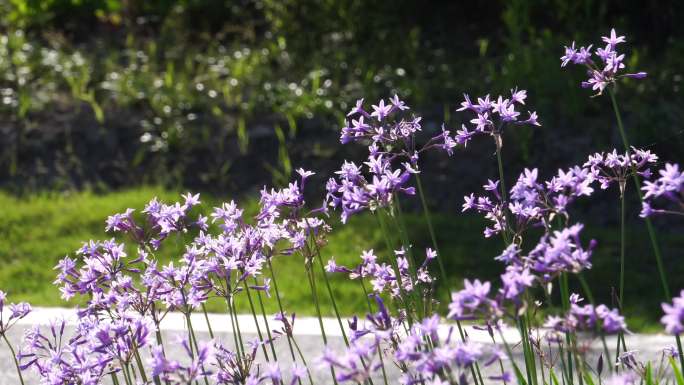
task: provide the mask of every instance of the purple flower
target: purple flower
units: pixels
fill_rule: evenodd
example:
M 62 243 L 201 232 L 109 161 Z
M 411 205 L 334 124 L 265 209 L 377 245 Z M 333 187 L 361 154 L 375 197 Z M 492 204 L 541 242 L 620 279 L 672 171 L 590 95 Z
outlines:
M 591 88 L 601 94 L 607 86 L 614 83 L 619 77 L 628 77 L 638 79 L 646 77 L 646 73 L 642 72 L 622 74 L 618 73 L 625 68 L 624 60 L 626 56 L 615 51 L 617 44 L 627 41 L 624 36 L 618 36 L 614 29 L 612 29 L 609 37 L 602 37 L 603 42 L 607 43 L 605 47 L 597 49 L 593 52 L 602 63 L 592 60 L 592 46 L 575 48 L 575 42 L 569 47 L 565 47 L 564 55 L 560 58 L 561 62 L 561 67 L 565 67 L 569 63 L 584 65 L 587 69 L 590 78 L 581 84 L 583 88 Z
M 466 146 L 475 134 L 484 134 L 493 136 L 499 138 L 503 132 L 504 126 L 510 123 L 519 124 L 524 124 L 540 126 L 536 112 L 529 112 L 529 117 L 525 120 L 519 120 L 520 113 L 516 109 L 516 105 L 524 105 L 527 97 L 527 90 L 511 89 L 511 95 L 509 99 L 499 95 L 494 102 L 490 100 L 490 95 L 478 99 L 478 104 L 473 104 L 469 96 L 464 93 L 464 100 L 456 111 L 470 111 L 476 115 L 470 121 L 474 126 L 474 131 L 470 132 L 464 125 L 457 133 L 455 139 L 456 143 Z M 499 139 L 496 145 L 500 145 Z
M 642 190 L 645 191 L 641 216 L 646 217 L 655 214 L 665 214 L 684 215 L 684 172 L 680 171 L 679 165 L 672 163 L 666 163 L 664 168 L 658 171 L 659 177 L 654 180 L 644 182 Z
M 489 282 L 482 282 L 479 280 L 470 281 L 466 279 L 462 290 L 452 293 L 449 308 L 448 318 L 456 320 L 461 320 L 483 318 L 490 318 L 501 312 L 495 301 L 488 297 L 491 287 Z
M 671 304 L 667 303 L 661 303 L 664 315 L 661 319 L 661 323 L 664 325 L 665 329 L 668 333 L 678 335 L 684 332 L 684 290 L 682 290 L 679 297 L 674 297 Z

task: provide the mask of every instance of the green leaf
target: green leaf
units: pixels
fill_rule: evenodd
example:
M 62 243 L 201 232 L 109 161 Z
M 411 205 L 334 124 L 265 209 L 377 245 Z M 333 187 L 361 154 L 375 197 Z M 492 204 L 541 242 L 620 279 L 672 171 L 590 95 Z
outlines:
M 675 361 L 672 357 L 668 357 L 668 359 L 673 370 L 673 371 L 677 385 L 684 385 L 684 377 L 683 377 L 681 372 Z
M 556 376 L 554 371 L 551 368 L 550 372 L 550 376 L 552 385 L 559 385 L 559 382 L 557 376 Z
M 590 385 L 595 385 L 595 383 L 590 373 L 586 372 L 584 372 L 583 375 L 587 384 Z

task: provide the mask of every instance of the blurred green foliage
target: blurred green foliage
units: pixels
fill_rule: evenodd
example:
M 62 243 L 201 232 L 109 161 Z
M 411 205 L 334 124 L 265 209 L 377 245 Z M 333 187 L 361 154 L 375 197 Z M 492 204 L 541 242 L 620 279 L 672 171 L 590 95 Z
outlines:
M 293 168 L 315 160 L 324 173 L 346 155 L 335 140 L 345 112 L 358 97 L 371 101 L 399 92 L 423 118 L 426 132 L 437 130 L 443 121 L 458 127 L 461 117 L 452 113 L 463 93 L 503 92 L 516 86 L 529 89 L 532 107 L 538 110 L 545 128 L 513 130 L 506 140 L 511 171 L 533 163 L 552 168 L 578 160 L 577 147 L 606 150 L 616 139 L 606 101 L 578 88 L 581 69 L 560 70 L 558 58 L 563 46 L 571 41 L 594 42 L 613 25 L 628 35 L 629 64 L 652 74 L 646 82 L 624 82 L 620 94 L 635 144 L 654 146 L 664 158 L 674 158 L 684 147 L 681 123 L 684 113 L 680 85 L 683 74 L 684 42 L 678 16 L 684 16 L 682 2 L 641 2 L 637 8 L 615 1 L 516 0 L 481 3 L 399 1 L 391 2 L 288 0 L 157 0 L 153 1 L 89 0 L 0 0 L 0 30 L 0 116 L 6 123 L 1 128 L 0 176 L 3 186 L 19 191 L 49 188 L 104 188 L 149 183 L 217 190 L 252 188 L 270 178 L 276 185 L 287 181 Z

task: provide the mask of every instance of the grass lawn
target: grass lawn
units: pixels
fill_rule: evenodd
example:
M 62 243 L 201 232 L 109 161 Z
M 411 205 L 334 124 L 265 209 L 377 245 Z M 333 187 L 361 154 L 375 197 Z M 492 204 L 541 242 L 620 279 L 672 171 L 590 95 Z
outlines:
M 180 199 L 180 193 L 152 187 L 144 187 L 99 195 L 88 192 L 38 195 L 20 199 L 0 193 L 0 264 L 0 288 L 8 293 L 10 301 L 28 301 L 37 306 L 67 306 L 52 283 L 55 275 L 53 268 L 59 259 L 74 252 L 86 240 L 111 238 L 104 231 L 104 221 L 108 215 L 129 208 L 141 209 L 150 198 L 156 196 L 162 201 L 171 202 Z M 439 247 L 450 278 L 447 285 L 441 284 L 438 297 L 446 300 L 448 288 L 457 288 L 463 278 L 495 279 L 503 267 L 492 258 L 499 253 L 502 246 L 500 239 L 483 239 L 481 234 L 484 224 L 478 216 L 455 213 L 440 213 L 434 215 Z M 657 321 L 660 315 L 659 304 L 662 294 L 644 228 L 633 228 L 628 235 L 626 312 L 631 330 L 658 330 Z M 346 227 L 334 221 L 328 244 L 322 251 L 325 260 L 333 255 L 339 264 L 354 265 L 363 249 L 374 248 L 380 257 L 387 255 L 381 233 L 374 217 L 370 215 L 358 215 Z M 611 304 L 611 287 L 617 283 L 619 245 L 615 239 L 616 229 L 588 225 L 584 232 L 585 239 L 592 237 L 600 241 L 593 258 L 594 268 L 586 274 L 596 298 Z M 314 314 L 315 310 L 300 258 L 292 256 L 275 258 L 274 266 L 286 309 L 301 314 Z M 360 284 L 332 275 L 332 284 L 340 310 L 345 314 L 364 313 L 365 301 Z M 676 234 L 660 234 L 673 289 L 684 287 L 680 265 L 673 256 L 684 247 L 684 239 Z M 420 257 L 423 250 L 431 242 L 421 213 L 405 214 L 406 227 Z M 182 250 L 183 240 L 179 238 L 177 243 L 163 249 L 158 256 L 163 261 L 174 260 Z M 332 311 L 320 273 L 320 267 L 316 266 L 318 287 L 322 301 L 322 310 L 329 315 Z M 203 196 L 203 209 L 205 213 L 220 202 L 218 198 Z M 211 311 L 222 312 L 225 308 L 223 301 L 210 301 L 208 306 Z M 243 295 L 236 301 L 241 311 L 249 312 L 249 304 Z M 276 312 L 277 306 L 274 299 L 264 298 L 268 312 Z M 246 205 L 254 209 L 254 201 Z

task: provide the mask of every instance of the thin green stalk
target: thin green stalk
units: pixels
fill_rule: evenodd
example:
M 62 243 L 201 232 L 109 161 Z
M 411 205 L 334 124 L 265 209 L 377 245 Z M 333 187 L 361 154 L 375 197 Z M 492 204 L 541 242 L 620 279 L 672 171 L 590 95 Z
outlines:
M 144 383 L 148 383 L 148 380 L 145 371 L 139 352 L 138 348 L 136 346 L 134 353 L 134 357 L 140 373 L 141 378 L 143 382 Z
M 269 343 L 274 361 L 278 361 L 274 345 L 274 341 L 271 332 L 263 301 L 261 294 L 261 292 L 257 290 L 257 297 L 262 315 L 266 328 L 266 332 L 268 337 Z M 256 285 L 257 282 L 255 276 L 254 281 Z
M 313 271 L 304 264 L 305 270 L 308 279 L 311 292 L 314 303 L 324 345 L 327 349 L 328 344 L 327 337 L 323 323 L 319 300 L 318 299 L 315 282 L 313 275 Z M 337 385 L 337 381 L 334 368 L 331 366 L 330 370 L 334 384 Z M 300 350 L 295 340 L 295 345 L 298 351 Z M 300 352 L 300 356 L 302 356 L 301 351 Z
M 621 203 L 620 228 L 620 268 L 619 291 L 619 307 L 622 308 L 624 304 L 624 289 L 625 267 L 626 234 L 625 223 L 625 200 L 624 193 L 622 193 L 620 199 Z
M 652 224 L 650 218 L 646 217 L 644 219 L 646 223 L 653 250 L 654 252 L 663 290 L 667 301 L 671 300 L 670 290 L 665 271 L 662 261 L 662 257 Z M 626 134 L 617 102 L 613 90 L 609 88 L 609 93 L 616 118 L 618 127 L 625 150 L 626 151 L 630 151 L 630 145 Z M 633 179 L 640 201 L 643 202 L 643 196 L 641 192 L 641 183 L 638 175 L 634 172 L 632 172 Z
M 620 203 L 620 274 L 619 281 L 618 304 L 619 311 L 622 312 L 624 301 L 624 286 L 625 264 L 626 238 L 625 213 L 625 195 L 622 187 L 621 186 Z M 622 339 L 624 345 L 624 337 L 622 332 L 620 331 L 617 338 L 616 357 L 619 357 L 620 353 L 620 343 Z
M 366 288 L 362 277 L 360 277 L 359 280 L 361 286 L 365 297 L 368 308 L 369 314 L 373 314 L 372 306 L 369 297 L 368 292 Z M 382 357 L 382 350 L 380 345 L 378 343 L 378 355 L 380 360 L 382 373 L 383 375 L 383 379 L 384 385 L 388 385 L 388 381 L 384 364 L 384 361 Z
M 443 263 L 441 254 L 439 250 L 433 225 L 431 218 L 430 211 L 425 198 L 424 191 L 421 180 L 420 174 L 416 174 L 416 181 L 425 219 L 427 223 L 429 232 L 433 246 L 433 247 L 437 254 L 437 260 L 440 271 L 442 281 L 446 286 L 447 280 L 447 274 Z
M 111 372 L 110 374 L 111 380 L 112 378 L 113 385 L 119 385 L 119 383 L 118 378 L 115 372 Z
M 396 258 L 390 257 L 390 262 L 397 278 L 401 298 L 406 308 L 406 314 L 408 323 L 410 328 L 412 326 L 413 322 L 412 308 L 409 296 L 400 281 L 401 274 L 397 263 Z M 382 217 L 384 215 L 379 210 L 376 216 L 380 224 L 381 232 L 383 233 L 388 253 L 392 253 L 393 249 L 390 239 L 388 234 L 389 234 L 386 223 Z
M 260 342 L 264 341 L 261 331 L 253 302 L 251 295 L 250 290 L 246 282 L 243 286 L 245 290 L 248 300 L 255 325 L 256 325 L 257 333 Z M 260 343 L 266 361 L 269 362 L 269 358 L 265 344 Z
M 197 340 L 197 338 L 192 325 L 191 318 L 191 314 L 189 313 L 187 314 L 186 315 L 186 319 L 189 332 L 191 337 L 191 341 L 190 342 L 191 346 L 194 345 L 194 348 L 198 355 L 199 355 L 199 346 Z M 205 385 L 209 385 L 208 379 L 206 374 L 205 373 L 204 378 Z
M 646 216 L 644 219 L 656 260 L 656 263 L 666 301 L 671 301 L 671 295 L 659 246 L 651 219 Z M 608 87 L 608 91 L 617 122 L 618 127 L 625 150 L 629 152 L 630 145 L 625 131 L 620 112 L 613 90 Z M 639 175 L 633 170 L 632 174 L 634 183 L 636 188 L 640 203 L 643 203 L 643 197 Z M 679 357 L 681 369 L 684 371 L 684 357 L 680 353 Z M 680 335 L 675 336 L 678 345 L 681 345 Z
M 124 378 L 127 384 L 129 385 L 133 385 L 133 380 L 132 382 L 131 376 L 128 365 L 128 363 L 125 363 L 122 368 L 122 373 L 124 374 Z
M 211 339 L 215 338 L 214 337 L 214 334 L 212 329 L 206 308 L 205 303 L 202 303 L 201 305 L 202 311 L 204 315 L 208 329 L 209 334 Z
M 20 379 L 21 385 L 24 385 L 24 382 L 19 364 L 16 355 L 15 351 L 6 336 L 5 333 L 1 333 L 3 339 L 7 345 L 12 355 L 19 379 Z
M 276 299 L 278 304 L 280 313 L 284 315 L 284 311 L 275 273 L 272 266 L 271 258 L 267 258 L 268 265 L 271 276 L 271 281 L 274 287 Z M 296 362 L 296 358 L 292 342 L 289 334 L 287 340 L 289 347 L 293 363 Z
M 506 340 L 500 327 L 496 329 L 498 331 L 502 341 L 507 354 L 516 374 L 516 375 L 519 379 L 524 381 L 524 380 L 521 375 L 521 372 L 518 366 L 515 361 L 515 358 L 513 354 L 512 350 Z M 530 384 L 528 381 L 528 385 Z
M 343 323 L 341 319 L 340 315 L 332 289 L 331 285 L 328 278 L 328 275 L 323 264 L 321 253 L 317 243 L 315 239 L 312 234 L 314 247 L 317 255 L 321 273 L 323 276 L 327 291 L 332 304 L 333 309 L 339 325 L 345 344 L 345 346 L 349 347 L 349 343 L 348 340 Z
M 404 224 L 401 207 L 397 196 L 395 194 L 394 205 L 397 215 L 390 215 L 399 234 L 403 248 L 407 257 L 409 268 L 409 273 L 412 285 L 416 286 L 418 284 L 417 279 L 417 268 L 406 229 Z M 424 319 L 426 309 L 423 296 L 421 295 L 419 291 L 414 289 L 412 293 L 417 299 L 418 319 Z
M 580 283 L 582 287 L 584 292 L 592 306 L 596 305 L 591 289 L 583 275 L 580 272 L 577 276 Z M 605 339 L 605 335 L 598 325 L 596 325 L 596 332 L 598 332 L 600 336 L 604 350 L 605 355 L 608 362 L 613 362 Z M 613 369 L 612 365 L 609 365 L 609 370 L 612 374 Z M 620 341 L 618 335 L 618 348 Z
M 235 326 L 237 330 L 237 334 L 239 343 L 240 345 L 240 349 L 243 355 L 245 355 L 244 345 L 243 341 L 239 322 L 237 312 L 234 301 L 234 297 L 231 297 L 230 306 L 231 311 L 235 320 Z M 234 331 L 235 333 L 235 328 Z
M 228 308 L 228 313 L 230 318 L 231 326 L 236 353 L 240 356 L 241 356 L 240 347 L 240 342 L 238 341 L 236 324 L 233 315 L 232 307 L 230 303 L 230 298 L 226 297 L 226 301 Z
M 564 312 L 568 311 L 570 307 L 569 298 L 569 287 L 568 282 L 567 273 L 561 273 L 559 280 L 559 285 L 561 294 L 561 301 Z M 570 334 L 566 331 L 567 357 L 567 367 L 569 378 L 568 378 L 570 385 L 574 385 L 573 374 L 573 362 L 571 350 L 572 350 L 571 342 L 571 338 Z
M 296 349 L 300 358 L 306 369 L 310 384 L 310 385 L 314 385 L 313 384 L 312 376 L 305 358 L 297 342 L 293 338 L 293 342 Z M 333 374 L 333 379 L 336 384 L 337 382 L 334 373 L 334 371 L 331 367 L 331 371 Z
M 500 137 L 495 140 L 497 161 L 498 165 L 499 179 L 500 192 L 502 200 L 506 205 L 507 199 L 507 195 L 504 176 L 503 163 L 502 159 L 501 150 Z M 505 219 L 506 223 L 502 230 L 502 236 L 507 247 L 510 244 L 508 236 L 508 217 L 506 208 L 504 208 Z

